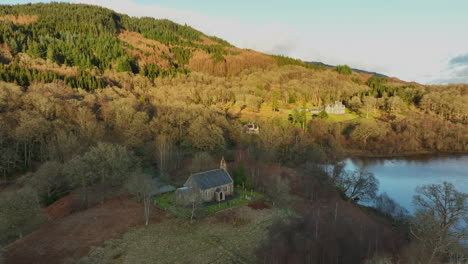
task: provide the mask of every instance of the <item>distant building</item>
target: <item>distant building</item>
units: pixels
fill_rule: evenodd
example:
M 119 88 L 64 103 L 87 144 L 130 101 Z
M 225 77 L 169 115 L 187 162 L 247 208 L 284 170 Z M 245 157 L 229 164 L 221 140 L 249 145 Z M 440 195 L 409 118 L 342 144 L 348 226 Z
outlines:
M 176 190 L 176 200 L 185 200 L 189 196 L 197 195 L 202 202 L 223 201 L 234 193 L 234 186 L 233 181 L 230 175 L 227 170 L 226 164 L 223 157 L 220 164 L 220 169 L 210 170 L 212 171 L 203 172 L 191 175 L 187 180 L 183 187 Z
M 341 101 L 336 101 L 335 103 L 326 105 L 325 110 L 328 114 L 345 114 L 345 109 L 346 109 L 344 105 L 343 105 Z
M 336 102 L 332 104 L 328 104 L 325 106 L 321 108 L 310 110 L 309 112 L 314 114 L 318 114 L 323 111 L 324 111 L 328 114 L 345 114 L 346 107 L 343 105 L 341 101 L 336 101 Z
M 251 123 L 247 123 L 249 124 L 244 125 L 243 129 L 244 133 L 249 134 L 259 134 L 259 126 L 257 124 Z

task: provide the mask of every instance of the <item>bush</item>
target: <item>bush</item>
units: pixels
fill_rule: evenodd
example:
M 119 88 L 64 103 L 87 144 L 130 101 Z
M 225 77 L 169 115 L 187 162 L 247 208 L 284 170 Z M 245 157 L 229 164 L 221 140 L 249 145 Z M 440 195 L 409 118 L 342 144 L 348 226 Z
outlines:
M 118 72 L 128 72 L 137 73 L 137 68 L 136 64 L 133 59 L 131 59 L 127 57 L 121 57 L 117 60 L 117 64 L 116 69 Z
M 25 234 L 32 231 L 42 220 L 41 206 L 36 192 L 29 188 L 22 188 L 22 189 L 5 193 L 0 198 L 0 242 L 6 242 L 20 238 Z
M 233 178 L 235 186 L 241 186 L 244 184 L 245 184 L 246 179 L 244 165 L 243 167 L 243 163 L 239 163 L 233 173 Z
M 318 118 L 323 119 L 327 119 L 329 117 L 328 113 L 324 110 L 322 111 L 318 114 Z
M 353 71 L 352 70 L 349 66 L 345 65 L 339 65 L 335 67 L 334 71 L 338 72 L 339 74 L 346 75 L 351 75 Z
M 54 161 L 50 161 L 43 164 L 32 176 L 28 183 L 37 193 L 42 203 L 47 206 L 51 204 L 62 197 L 66 195 L 71 189 L 69 185 L 68 179 L 63 169 L 63 165 Z

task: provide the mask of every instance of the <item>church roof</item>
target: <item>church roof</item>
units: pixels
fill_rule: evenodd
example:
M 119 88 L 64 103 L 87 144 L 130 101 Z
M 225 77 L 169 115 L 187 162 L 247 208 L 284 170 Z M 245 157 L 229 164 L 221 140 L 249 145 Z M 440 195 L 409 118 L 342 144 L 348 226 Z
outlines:
M 229 174 L 223 169 L 215 169 L 217 170 L 212 170 L 210 171 L 193 174 L 191 177 L 198 185 L 201 190 L 204 190 L 219 186 L 225 185 L 228 184 L 233 183 L 233 181 Z

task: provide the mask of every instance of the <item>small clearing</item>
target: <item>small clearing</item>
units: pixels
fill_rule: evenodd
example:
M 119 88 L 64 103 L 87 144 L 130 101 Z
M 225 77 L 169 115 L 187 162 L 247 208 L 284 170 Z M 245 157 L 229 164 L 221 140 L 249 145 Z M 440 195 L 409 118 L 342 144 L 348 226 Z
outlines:
M 124 48 L 128 53 L 136 58 L 139 63 L 146 64 L 153 64 L 157 65 L 161 68 L 166 69 L 170 69 L 171 67 L 170 62 L 164 57 L 172 57 L 169 47 L 158 41 L 145 38 L 140 34 L 135 32 L 127 31 L 122 31 L 119 35 L 119 39 L 124 42 L 128 44 L 134 48 Z
M 275 221 L 281 217 L 281 211 L 275 208 L 259 210 L 255 210 L 246 206 L 224 211 L 193 223 L 179 219 L 169 219 L 157 224 L 153 224 L 147 227 L 134 229 L 127 233 L 120 239 L 111 240 L 106 242 L 106 246 L 102 248 L 97 248 L 79 262 L 80 264 L 95 263 L 135 263 L 144 264 L 157 263 L 161 264 L 168 263 L 256 263 L 255 251 L 267 237 L 268 229 Z
M 11 15 L 0 16 L 0 21 L 9 21 L 15 24 L 22 25 L 33 23 L 37 21 L 39 17 L 36 15 L 19 15 L 17 16 Z
M 95 206 L 87 210 L 75 213 L 60 219 L 53 220 L 45 224 L 39 229 L 32 233 L 6 247 L 5 252 L 6 263 L 17 264 L 29 263 L 44 264 L 64 263 L 81 257 L 87 254 L 92 247 L 101 246 L 103 242 L 128 231 L 132 227 L 140 226 L 144 224 L 143 211 L 143 206 L 136 201 L 121 197 L 119 198 L 113 198 L 101 204 Z M 164 211 L 153 208 L 153 223 L 159 222 L 165 215 Z

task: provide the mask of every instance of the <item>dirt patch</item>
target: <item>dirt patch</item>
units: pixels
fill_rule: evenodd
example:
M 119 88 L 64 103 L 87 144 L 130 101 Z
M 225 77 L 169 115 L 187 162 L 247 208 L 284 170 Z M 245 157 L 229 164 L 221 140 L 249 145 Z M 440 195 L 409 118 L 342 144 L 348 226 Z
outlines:
M 37 21 L 39 17 L 36 15 L 21 15 L 17 16 L 11 15 L 0 16 L 0 21 L 9 21 L 15 24 L 23 25 L 33 23 Z
M 62 218 L 67 216 L 73 213 L 74 209 L 74 205 L 78 202 L 80 198 L 78 194 L 72 194 L 62 198 L 46 208 L 45 212 L 48 217 L 53 220 Z
M 144 224 L 142 205 L 136 201 L 121 197 L 111 199 L 101 204 L 84 211 L 73 214 L 63 218 L 54 220 L 47 223 L 38 230 L 23 238 L 9 245 L 5 250 L 5 255 L 6 263 L 18 264 L 27 263 L 48 264 L 61 263 L 81 257 L 87 254 L 92 247 L 100 246 L 106 240 L 110 239 L 127 231 L 132 227 L 140 226 Z M 153 207 L 152 212 L 153 217 L 151 222 L 159 222 L 166 216 L 163 211 Z M 51 213 L 56 213 L 56 217 L 67 210 L 50 209 Z
M 258 200 L 260 201 L 255 201 L 248 204 L 249 207 L 255 210 L 271 209 L 271 206 L 267 204 L 265 200 Z

